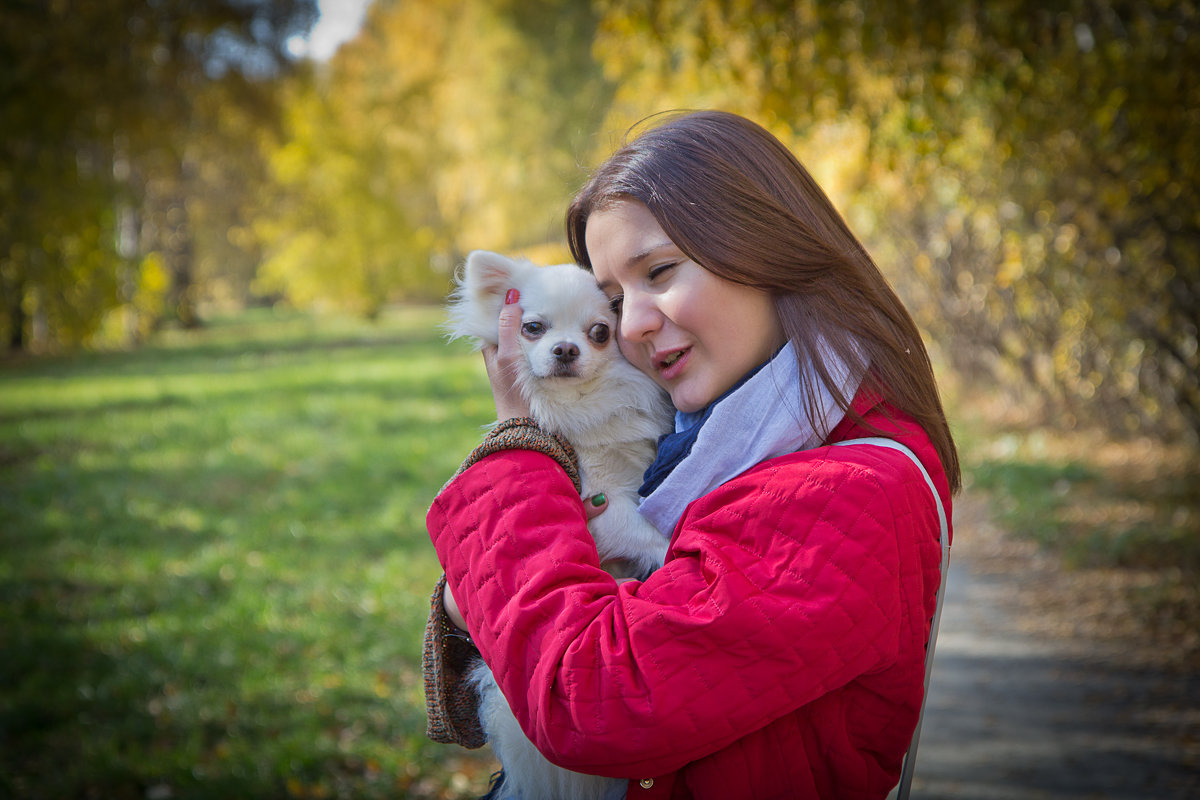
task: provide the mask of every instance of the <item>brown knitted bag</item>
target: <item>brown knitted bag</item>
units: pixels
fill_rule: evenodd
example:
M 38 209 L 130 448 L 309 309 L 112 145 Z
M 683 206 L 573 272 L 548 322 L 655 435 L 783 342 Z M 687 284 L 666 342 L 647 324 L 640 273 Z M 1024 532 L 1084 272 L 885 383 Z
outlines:
M 479 699 L 476 690 L 465 680 L 479 657 L 479 652 L 466 633 L 457 629 L 449 620 L 442 603 L 447 580 L 443 574 L 431 596 L 431 608 L 424 635 L 423 666 L 427 716 L 427 737 L 441 743 L 455 743 L 470 749 L 481 747 L 486 741 L 478 716 Z M 581 488 L 575 451 L 566 439 L 556 434 L 547 434 L 530 418 L 518 418 L 504 421 L 491 431 L 457 471 L 455 477 L 484 457 L 505 450 L 520 449 L 541 452 L 555 459 L 568 474 L 578 492 Z
M 486 741 L 478 717 L 479 697 L 474 688 L 467 683 L 466 677 L 479 657 L 478 651 L 467 635 L 454 627 L 447 616 L 442 602 L 447 579 L 443 576 L 439 581 L 431 597 L 431 609 L 424 636 L 423 664 L 427 717 L 427 736 L 434 741 L 442 743 L 456 743 L 466 748 L 473 749 L 481 747 Z

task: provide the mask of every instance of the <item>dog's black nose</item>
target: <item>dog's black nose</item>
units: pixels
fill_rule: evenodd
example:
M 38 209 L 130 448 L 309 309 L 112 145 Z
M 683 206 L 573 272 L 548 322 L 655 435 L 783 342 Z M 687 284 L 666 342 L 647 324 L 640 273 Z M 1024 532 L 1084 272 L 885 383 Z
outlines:
M 570 363 L 577 359 L 580 353 L 578 346 L 569 342 L 560 342 L 553 347 L 552 352 L 558 362 L 565 364 Z

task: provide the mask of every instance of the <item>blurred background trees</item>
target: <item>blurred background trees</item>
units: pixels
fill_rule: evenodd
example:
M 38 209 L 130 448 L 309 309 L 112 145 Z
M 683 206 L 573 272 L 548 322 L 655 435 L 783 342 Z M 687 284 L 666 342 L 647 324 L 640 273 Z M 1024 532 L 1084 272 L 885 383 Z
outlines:
M 362 33 L 325 63 L 288 59 L 287 42 L 313 22 L 312 2 L 68 0 L 8 4 L 0 15 L 0 203 L 0 326 L 11 349 L 47 349 L 144 335 L 165 321 L 196 325 L 207 308 L 276 300 L 376 314 L 385 303 L 443 296 L 453 267 L 474 247 L 520 252 L 544 260 L 563 259 L 561 212 L 586 173 L 639 118 L 668 108 L 721 107 L 755 118 L 790 144 L 818 177 L 901 292 L 943 361 L 970 378 L 1019 389 L 1061 425 L 1100 420 L 1114 430 L 1196 435 L 1200 430 L 1200 179 L 1200 13 L 1192 0 L 1037 3 L 1030 0 L 896 1 L 645 0 L 375 0 Z
M 0 325 L 10 349 L 73 345 L 92 341 L 106 321 L 120 325 L 126 338 L 137 338 L 168 317 L 190 326 L 197 323 L 198 266 L 206 258 L 237 261 L 221 254 L 226 228 L 254 178 L 255 140 L 245 135 L 270 122 L 275 82 L 287 64 L 284 54 L 287 39 L 311 26 L 316 12 L 313 0 L 254 3 L 241 0 L 15 0 L 0 10 L 0 209 L 0 290 Z
M 293 303 L 334 305 L 374 315 L 382 304 L 399 298 L 443 298 L 453 266 L 475 247 L 546 252 L 546 244 L 560 241 L 562 212 L 582 172 L 578 162 L 583 136 L 595 129 L 603 109 L 603 83 L 595 80 L 590 50 L 595 22 L 589 3 L 470 0 L 452 3 L 418 0 L 414 2 L 375 5 L 359 38 L 343 47 L 329 65 L 304 73 L 286 87 L 285 140 L 269 151 L 275 195 L 258 222 L 257 233 L 270 246 L 257 288 L 285 294 Z

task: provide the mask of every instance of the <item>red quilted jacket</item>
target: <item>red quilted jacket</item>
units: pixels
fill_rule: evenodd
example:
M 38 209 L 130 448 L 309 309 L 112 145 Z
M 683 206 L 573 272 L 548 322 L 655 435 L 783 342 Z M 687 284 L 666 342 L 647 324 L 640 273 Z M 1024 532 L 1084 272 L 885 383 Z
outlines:
M 883 798 L 895 783 L 916 722 L 922 693 L 924 648 L 935 601 L 940 556 L 936 507 L 921 473 L 905 455 L 887 448 L 864 446 L 815 448 L 763 462 L 691 504 L 675 529 L 665 566 L 644 582 L 617 583 L 600 568 L 580 500 L 562 469 L 547 455 L 510 450 L 483 458 L 444 489 L 428 513 L 427 526 L 472 635 L 529 737 L 551 761 L 577 771 L 630 779 L 630 798 Z M 943 469 L 927 436 L 911 420 L 859 397 L 855 409 L 917 454 L 932 477 L 949 514 L 950 496 Z M 873 434 L 844 420 L 826 443 Z

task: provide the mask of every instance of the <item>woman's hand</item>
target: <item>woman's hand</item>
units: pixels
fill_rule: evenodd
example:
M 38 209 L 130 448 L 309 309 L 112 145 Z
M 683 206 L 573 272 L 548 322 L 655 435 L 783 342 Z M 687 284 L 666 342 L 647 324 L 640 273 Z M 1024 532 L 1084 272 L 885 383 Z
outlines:
M 466 622 L 452 594 L 448 584 L 444 587 L 443 596 L 443 605 L 447 615 L 451 622 L 458 628 L 465 631 L 467 628 Z
M 586 517 L 589 523 L 607 509 L 607 499 L 603 493 L 598 493 L 590 497 L 584 498 L 584 507 Z M 634 580 L 633 578 L 615 578 L 618 585 Z
M 518 340 L 523 312 L 518 304 L 519 292 L 514 289 L 508 292 L 499 315 L 498 347 L 485 346 L 482 351 L 488 376 L 491 383 L 499 422 L 518 417 L 528 417 L 530 412 L 529 406 L 516 387 L 516 377 L 518 373 L 520 360 L 524 357 Z

